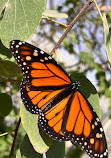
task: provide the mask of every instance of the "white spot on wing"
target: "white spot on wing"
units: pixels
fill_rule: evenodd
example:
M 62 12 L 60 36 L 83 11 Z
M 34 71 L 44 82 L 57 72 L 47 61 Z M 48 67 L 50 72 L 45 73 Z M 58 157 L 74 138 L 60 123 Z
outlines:
M 45 53 L 41 50 L 40 53 L 43 54 Z
M 52 57 L 51 56 L 48 57 L 51 61 Z
M 20 47 L 18 46 L 20 45 L 16 45 L 16 48 Z
M 22 45 L 22 42 L 19 42 L 19 45 Z

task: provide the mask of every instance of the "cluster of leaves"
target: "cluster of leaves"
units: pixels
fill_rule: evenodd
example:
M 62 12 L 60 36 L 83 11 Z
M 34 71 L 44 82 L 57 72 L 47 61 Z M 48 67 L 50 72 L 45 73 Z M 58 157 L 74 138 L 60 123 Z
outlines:
M 10 131 L 14 130 L 16 125 L 19 118 L 19 111 L 12 101 L 12 96 L 18 92 L 22 77 L 21 71 L 18 66 L 14 61 L 9 49 L 9 42 L 12 40 L 17 39 L 25 41 L 29 39 L 39 24 L 42 17 L 46 19 L 50 17 L 50 18 L 68 18 L 64 21 L 67 23 L 76 15 L 83 5 L 80 1 L 76 1 L 66 0 L 62 6 L 58 6 L 58 10 L 61 11 L 65 8 L 69 17 L 69 19 L 65 14 L 61 14 L 56 11 L 45 10 L 45 0 L 36 0 L 32 2 L 26 1 L 21 3 L 18 1 L 14 2 L 10 0 L 7 4 L 5 0 L 1 2 L 0 11 L 1 14 L 0 19 L 0 78 L 0 101 L 0 134 Z M 83 19 L 75 25 L 75 31 L 72 30 L 64 41 L 62 46 L 70 53 L 73 53 L 78 59 L 77 70 L 81 72 L 81 64 L 86 65 L 83 74 L 76 73 L 71 71 L 71 76 L 73 81 L 80 80 L 81 84 L 81 90 L 94 108 L 99 116 L 101 118 L 99 103 L 99 98 L 97 92 L 94 87 L 84 76 L 89 71 L 96 70 L 96 78 L 100 81 L 98 84 L 100 90 L 100 94 L 104 94 L 108 97 L 111 97 L 111 92 L 109 88 L 110 87 L 109 80 L 106 79 L 106 74 L 110 72 L 110 68 L 107 61 L 104 61 L 103 54 L 98 54 L 97 48 L 99 51 L 102 44 L 97 41 L 95 32 L 98 28 L 97 23 L 100 27 L 101 22 L 98 16 L 94 16 L 93 13 L 89 14 L 85 14 Z M 44 153 L 48 150 L 46 154 L 46 158 L 64 157 L 65 153 L 68 158 L 75 157 L 81 157 L 82 153 L 83 153 L 80 149 L 65 151 L 65 144 L 60 142 L 54 141 L 39 129 L 37 122 L 38 122 L 38 116 L 30 114 L 21 103 L 20 113 L 22 125 L 19 130 L 16 143 L 15 150 L 20 149 L 16 152 L 16 158 L 27 157 L 25 158 L 38 157 L 42 158 Z M 47 41 L 48 40 L 55 43 L 55 38 L 58 32 L 62 34 L 64 30 L 63 27 L 58 24 L 54 24 L 52 28 L 52 23 L 49 23 L 50 32 L 48 35 L 46 32 L 45 25 L 48 23 L 47 20 L 43 20 L 40 25 L 41 30 L 39 33 L 40 36 L 47 37 Z M 9 134 L 5 136 L 0 137 L 0 148 L 1 158 L 6 158 L 9 154 L 14 135 L 14 131 Z M 107 52 L 111 51 L 109 43 L 110 38 L 107 38 L 109 34 L 110 30 L 108 26 L 105 17 L 104 20 L 104 27 L 107 31 L 105 41 Z M 87 28 L 87 23 L 90 26 L 95 26 L 94 31 L 89 30 L 88 36 L 84 29 Z M 75 46 L 81 48 L 81 42 L 87 47 L 86 51 L 79 49 L 79 52 L 77 52 Z M 95 57 L 100 58 L 100 63 L 95 61 Z M 108 52 L 109 62 L 111 59 Z M 20 102 L 15 103 L 20 105 Z M 86 22 L 83 22 L 85 18 Z

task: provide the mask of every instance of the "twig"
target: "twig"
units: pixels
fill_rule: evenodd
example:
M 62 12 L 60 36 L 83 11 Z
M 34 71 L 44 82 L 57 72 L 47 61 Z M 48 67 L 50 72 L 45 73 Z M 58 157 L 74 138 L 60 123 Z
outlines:
M 78 14 L 68 26 L 67 28 L 59 40 L 56 44 L 55 46 L 50 53 L 50 55 L 53 55 L 55 51 L 55 49 L 57 49 L 60 45 L 68 33 L 77 21 L 78 21 L 82 14 L 83 14 L 93 1 L 94 0 L 88 0 L 88 2 L 86 3 L 82 9 Z
M 15 131 L 15 129 L 12 130 L 8 132 L 6 132 L 2 134 L 0 134 L 0 137 L 7 135 Z
M 68 26 L 68 25 L 60 22 L 53 19 L 51 19 L 48 17 L 46 17 L 46 19 L 55 23 L 57 23 L 67 28 Z
M 19 118 L 19 120 L 17 124 L 17 127 L 16 127 L 14 136 L 12 145 L 11 150 L 9 156 L 9 158 L 12 158 L 13 157 L 13 153 L 16 139 L 19 127 L 21 120 L 21 118 Z

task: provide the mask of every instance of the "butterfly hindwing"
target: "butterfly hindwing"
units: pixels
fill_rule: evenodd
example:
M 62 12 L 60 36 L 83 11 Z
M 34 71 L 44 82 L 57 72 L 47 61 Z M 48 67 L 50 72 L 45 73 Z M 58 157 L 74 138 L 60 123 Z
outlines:
M 97 158 L 102 157 L 107 158 L 108 156 L 107 145 L 105 136 L 103 128 L 99 119 L 97 115 L 92 107 L 89 102 L 79 90 L 74 93 L 70 106 L 71 107 L 67 107 L 66 112 L 64 115 L 64 119 L 63 122 L 65 122 L 64 127 L 62 127 L 62 131 L 66 137 L 70 137 L 70 140 L 72 140 L 72 142 L 75 142 L 80 145 L 80 147 L 86 151 L 90 156 Z
M 63 119 L 67 104 L 68 104 L 68 101 L 71 96 L 67 96 L 69 97 L 65 98 L 59 103 L 53 107 L 48 111 L 44 113 L 42 113 L 39 115 L 39 119 L 38 122 L 44 132 L 45 132 L 51 137 L 56 140 L 63 141 L 70 140 L 67 136 L 66 138 L 62 131 L 62 127 L 61 129 L 63 123 Z
M 60 94 L 63 90 L 64 89 L 56 90 L 37 90 L 39 91 L 30 90 L 26 85 L 26 84 L 24 80 L 22 80 L 21 87 L 21 97 L 24 104 L 27 110 L 34 114 L 40 114 L 44 109 L 47 105 L 48 104 L 54 99 L 52 98 L 55 98 L 57 94 Z
M 39 119 L 39 124 L 43 130 L 45 132 L 54 139 L 56 139 L 60 141 L 69 140 L 76 143 L 84 150 L 88 153 L 88 155 L 94 158 L 99 158 L 101 157 L 108 158 L 108 153 L 106 140 L 103 128 L 99 119 L 95 112 L 86 98 L 82 95 L 80 91 L 77 91 L 72 94 L 72 93 L 63 99 L 49 110 L 45 111 L 45 112 L 40 114 Z
M 50 136 L 54 139 L 61 140 L 59 141 L 66 140 L 70 140 L 70 138 L 66 137 L 65 136 L 62 131 L 62 127 L 64 123 L 63 121 L 64 115 L 66 111 L 67 106 L 69 106 L 72 96 L 73 92 L 72 93 L 71 86 L 68 90 L 68 88 L 65 88 L 64 90 L 57 94 L 55 98 L 53 98 L 51 102 L 47 105 L 45 109 L 42 110 L 42 112 L 39 117 L 39 121 L 38 122 L 42 129 Z

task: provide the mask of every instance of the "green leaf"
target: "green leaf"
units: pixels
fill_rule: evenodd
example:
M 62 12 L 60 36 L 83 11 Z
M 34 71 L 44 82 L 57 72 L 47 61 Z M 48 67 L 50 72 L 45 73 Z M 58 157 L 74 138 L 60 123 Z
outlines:
M 45 10 L 42 14 L 44 19 L 46 17 L 56 18 L 60 18 L 64 19 L 68 18 L 68 15 L 64 13 L 59 13 L 58 11 L 54 10 L 47 10 L 49 9 Z
M 84 153 L 81 149 L 77 148 L 68 152 L 68 156 L 66 157 L 71 158 L 81 158 L 82 154 Z
M 23 104 L 21 104 L 20 111 L 21 121 L 24 129 L 25 129 L 31 143 L 33 147 L 37 152 L 42 153 L 46 152 L 49 148 L 50 144 L 51 146 L 52 140 L 51 138 L 50 138 L 38 128 L 38 115 L 31 114 L 31 113 L 26 110 Z
M 70 43 L 71 41 L 74 42 L 75 44 L 79 44 L 79 40 L 77 34 L 77 32 L 75 31 L 71 31 L 70 34 Z
M 11 58 L 12 56 L 12 55 L 9 49 L 8 49 L 3 45 L 1 41 L 0 42 L 0 53 L 1 55 L 5 55 L 7 58 Z
M 108 87 L 105 91 L 105 96 L 111 98 L 111 91 Z
M 17 93 L 20 89 L 20 85 L 23 77 L 22 76 L 18 76 L 20 77 L 17 77 L 16 82 L 11 82 L 11 84 L 13 88 L 12 89 L 13 93 Z
M 101 113 L 99 103 L 99 96 L 95 88 L 91 82 L 82 74 L 76 73 L 77 72 L 72 72 L 70 77 L 71 77 L 74 82 L 76 81 L 80 81 L 81 85 L 80 88 L 79 88 L 82 93 L 88 100 L 96 112 L 100 119 L 101 117 Z
M 103 20 L 104 34 L 104 42 L 107 55 L 110 65 L 111 65 L 111 29 L 109 29 L 109 28 L 106 17 L 105 12 L 103 15 Z
M 16 154 L 16 158 L 43 158 L 43 155 L 36 152 L 31 144 L 27 135 L 24 137 L 24 139 L 21 145 L 19 150 L 18 150 Z M 49 158 L 64 158 L 65 152 L 65 143 L 63 142 L 53 141 L 53 142 L 50 148 L 46 154 L 46 157 Z
M 18 150 L 16 154 L 16 158 L 43 158 L 42 154 L 37 153 L 32 146 L 27 135 L 24 137 L 24 139 L 21 145 L 19 150 Z
M 91 57 L 91 55 L 84 52 L 81 52 L 80 55 L 80 61 L 82 61 L 82 62 L 87 64 L 92 68 L 96 68 L 97 69 L 99 67 L 97 63 L 94 62 L 94 59 L 92 55 Z
M 5 116 L 9 114 L 12 109 L 12 100 L 10 96 L 8 94 L 4 93 L 0 93 L 0 116 L 4 117 Z
M 45 0 L 37 0 L 29 1 L 25 0 L 23 1 L 15 0 L 17 1 L 11 0 L 9 0 L 3 18 L 1 22 L 1 31 L 0 29 L 1 39 L 3 43 L 5 43 L 6 46 L 9 47 L 9 42 L 12 40 L 19 39 L 25 41 L 29 39 L 29 38 L 34 32 L 39 24 L 42 17 L 42 14 L 45 9 Z
M 65 152 L 65 142 L 63 142 L 53 141 L 53 142 L 50 148 L 46 154 L 46 157 L 49 158 L 64 158 Z
M 6 60 L 2 60 L 0 57 L 0 76 L 8 78 L 12 78 L 21 76 L 21 71 L 17 64 L 16 64 L 13 62 Z

